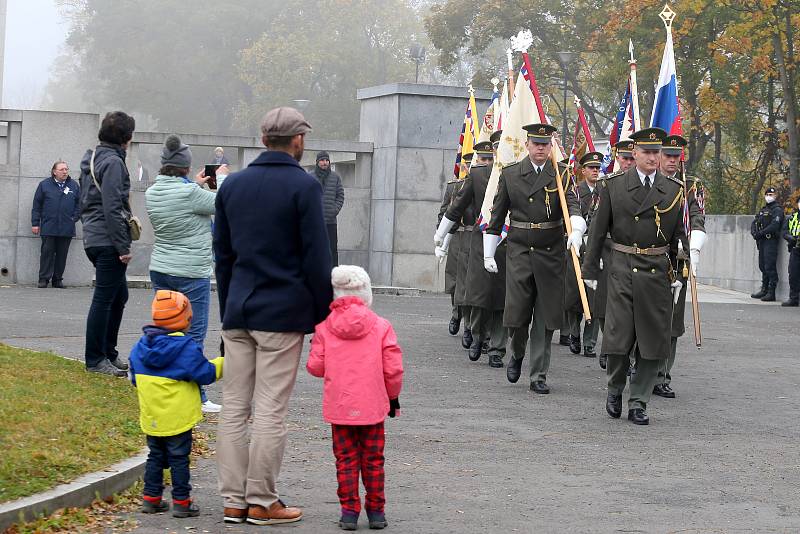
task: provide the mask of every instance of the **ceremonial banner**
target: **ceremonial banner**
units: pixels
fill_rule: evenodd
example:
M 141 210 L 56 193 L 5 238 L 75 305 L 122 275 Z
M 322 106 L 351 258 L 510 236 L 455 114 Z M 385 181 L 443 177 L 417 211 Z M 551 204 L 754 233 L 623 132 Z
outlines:
M 630 79 L 629 78 L 625 93 L 619 104 L 616 116 L 610 134 L 609 139 L 601 169 L 602 174 L 611 174 L 614 170 L 616 164 L 614 154 L 613 146 L 620 141 L 628 139 L 633 132 L 633 109 Z
M 507 115 L 503 117 L 503 131 L 497 151 L 497 155 L 485 196 L 479 220 L 481 230 L 485 230 L 491 218 L 491 209 L 497 189 L 502 167 L 521 161 L 528 155 L 525 145 L 527 138 L 527 133 L 522 127 L 529 124 L 538 122 L 538 115 L 533 94 L 528 83 L 524 83 L 524 76 L 521 71 L 515 85 L 514 96 Z
M 654 106 L 650 126 L 660 128 L 671 134 L 682 134 L 682 128 L 678 98 L 678 88 L 672 36 L 670 23 L 667 27 L 667 35 L 658 82 L 656 86 Z

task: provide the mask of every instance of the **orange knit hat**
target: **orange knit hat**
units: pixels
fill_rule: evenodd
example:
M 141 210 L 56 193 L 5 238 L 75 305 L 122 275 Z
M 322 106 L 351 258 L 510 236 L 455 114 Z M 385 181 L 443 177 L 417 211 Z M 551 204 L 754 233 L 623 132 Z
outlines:
M 192 319 L 192 310 L 191 305 L 187 297 L 180 292 L 168 290 L 158 290 L 152 303 L 151 307 L 153 322 L 156 326 L 175 331 L 182 331 L 188 329 Z

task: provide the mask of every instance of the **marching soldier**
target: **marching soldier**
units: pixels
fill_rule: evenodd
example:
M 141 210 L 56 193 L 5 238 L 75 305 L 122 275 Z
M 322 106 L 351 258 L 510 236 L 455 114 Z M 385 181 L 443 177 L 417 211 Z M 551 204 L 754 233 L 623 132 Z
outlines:
M 451 295 L 451 306 L 452 308 L 451 317 L 448 328 L 449 333 L 454 336 L 458 334 L 462 318 L 462 313 L 460 308 L 455 305 L 454 298 L 457 269 L 457 264 L 458 242 L 453 243 L 452 238 L 458 227 L 454 227 L 436 246 L 435 254 L 438 259 L 447 256 L 445 263 L 445 286 L 444 291 Z M 447 183 L 438 217 L 440 223 L 452 199 L 454 190 L 457 180 L 452 180 Z
M 685 333 L 684 316 L 689 273 L 689 268 L 693 268 L 696 274 L 697 264 L 699 260 L 699 253 L 705 241 L 706 236 L 704 224 L 705 216 L 696 198 L 696 193 L 702 186 L 697 178 L 686 176 L 686 187 L 688 208 L 690 223 L 691 237 L 689 242 L 682 242 L 678 249 L 676 275 L 678 280 L 683 284 L 677 301 L 674 306 L 671 327 L 671 351 L 663 369 L 659 371 L 659 383 L 653 388 L 653 394 L 666 398 L 675 398 L 675 393 L 671 387 L 671 371 L 675 360 L 678 338 Z M 686 139 L 679 135 L 670 135 L 663 141 L 661 156 L 660 170 L 665 176 L 679 180 L 683 179 L 678 174 L 684 148 L 688 143 Z
M 778 281 L 777 263 L 777 249 L 783 218 L 783 209 L 776 201 L 776 191 L 774 187 L 769 187 L 765 194 L 765 204 L 756 215 L 751 225 L 751 234 L 756 241 L 758 250 L 759 268 L 762 274 L 762 283 L 761 288 L 758 292 L 751 294 L 751 297 L 767 302 L 775 301 L 775 292 Z
M 602 268 L 609 263 L 611 255 L 611 244 L 610 240 L 606 240 L 601 256 L 601 268 L 598 275 L 598 283 L 596 291 L 594 293 L 594 302 L 593 317 L 596 321 L 601 332 L 604 332 L 605 324 L 605 317 L 607 297 L 607 270 Z M 633 152 L 634 142 L 630 140 L 622 140 L 613 146 L 615 157 L 619 172 L 624 172 L 630 169 L 634 165 Z M 607 355 L 601 351 L 601 353 L 598 359 L 601 369 L 606 369 L 607 361 Z
M 669 252 L 676 250 L 678 241 L 684 234 L 681 214 L 682 182 L 658 173 L 661 145 L 667 133 L 658 128 L 649 128 L 633 133 L 635 166 L 627 171 L 612 174 L 601 181 L 599 205 L 593 216 L 582 273 L 587 286 L 596 287 L 602 250 L 609 233 L 612 250 L 610 261 L 603 268 L 609 272 L 606 318 L 602 352 L 607 355 L 608 391 L 606 409 L 611 417 L 620 418 L 622 411 L 622 394 L 625 389 L 630 353 L 635 350 L 638 371 L 631 375 L 628 419 L 639 425 L 649 424 L 646 407 L 658 378 L 658 372 L 670 355 L 670 325 L 676 290 L 680 290 L 681 282 L 675 280 Z
M 484 236 L 484 262 L 486 270 L 496 273 L 498 269 L 495 257 L 506 215 L 510 213 L 510 226 L 507 237 L 506 296 L 503 325 L 510 329 L 512 355 L 507 368 L 507 379 L 514 384 L 519 379 L 526 346 L 530 338 L 530 389 L 537 394 L 548 394 L 550 389 L 546 382 L 550 359 L 550 348 L 553 332 L 561 327 L 563 311 L 564 268 L 566 263 L 564 241 L 565 225 L 556 180 L 561 178 L 550 157 L 552 137 L 557 128 L 546 124 L 531 124 L 523 128 L 528 132 L 525 146 L 530 156 L 502 170 L 492 209 L 491 220 Z M 566 198 L 573 229 L 566 244 L 578 250 L 586 227 L 574 194 L 569 193 Z
M 591 217 L 597 206 L 600 194 L 596 188 L 603 155 L 598 152 L 589 152 L 582 157 L 579 163 L 583 180 L 578 185 L 577 189 L 581 213 L 589 228 L 591 228 Z M 567 278 L 565 289 L 565 312 L 569 321 L 570 335 L 569 333 L 570 351 L 574 354 L 579 354 L 581 350 L 581 323 L 583 315 L 583 310 L 577 285 L 577 279 L 569 261 Z M 592 358 L 596 357 L 595 348 L 599 326 L 598 321 L 594 320 L 595 315 L 594 304 L 595 291 L 587 287 L 587 296 L 593 320 L 589 323 L 585 323 L 583 330 L 583 356 Z
M 505 244 L 499 246 L 495 255 L 499 272 L 495 274 L 487 272 L 484 268 L 483 255 L 483 242 L 481 230 L 476 223 L 470 235 L 470 246 L 467 273 L 465 302 L 471 309 L 470 327 L 473 334 L 474 340 L 468 352 L 470 361 L 477 361 L 481 355 L 481 348 L 484 341 L 489 341 L 488 351 L 489 365 L 495 368 L 503 368 L 503 359 L 506 349 L 507 333 L 503 325 L 502 315 L 505 301 L 505 265 L 506 261 Z M 499 140 L 500 132 L 495 132 L 489 140 L 475 145 L 476 164 L 472 167 L 462 187 L 444 216 L 437 232 L 438 236 L 445 235 L 468 210 L 478 214 L 482 206 L 492 169 L 494 158 L 491 141 L 495 139 Z

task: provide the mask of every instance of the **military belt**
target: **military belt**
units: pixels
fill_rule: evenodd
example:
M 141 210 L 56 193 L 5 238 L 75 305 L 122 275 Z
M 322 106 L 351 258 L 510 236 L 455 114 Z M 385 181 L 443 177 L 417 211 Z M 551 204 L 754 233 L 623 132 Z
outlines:
M 614 250 L 628 254 L 655 256 L 667 253 L 669 250 L 669 246 L 642 248 L 624 245 L 613 242 L 612 245 L 613 250 Z
M 473 229 L 473 227 L 471 226 L 462 226 L 457 229 L 457 232 L 471 232 Z
M 563 226 L 564 222 L 563 219 L 556 221 L 551 221 L 540 223 L 522 222 L 511 220 L 510 223 L 510 227 L 514 228 L 525 229 L 535 229 L 540 230 L 556 228 Z

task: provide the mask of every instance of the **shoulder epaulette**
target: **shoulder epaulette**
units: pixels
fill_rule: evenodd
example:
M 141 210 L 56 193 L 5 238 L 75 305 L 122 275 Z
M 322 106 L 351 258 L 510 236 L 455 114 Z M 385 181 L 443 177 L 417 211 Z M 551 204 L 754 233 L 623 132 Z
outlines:
M 666 178 L 682 187 L 683 186 L 683 182 L 680 177 L 678 177 L 677 175 L 672 177 L 668 176 Z
M 603 180 L 610 179 L 619 176 L 624 175 L 625 171 L 620 170 L 610 174 L 602 176 L 598 179 Z
M 701 183 L 701 181 L 698 177 L 690 175 L 686 175 L 685 177 L 687 181 L 689 181 L 697 183 Z
M 508 165 L 503 165 L 502 168 L 503 169 L 509 168 L 520 164 L 520 162 L 513 162 L 515 163 L 506 164 Z

